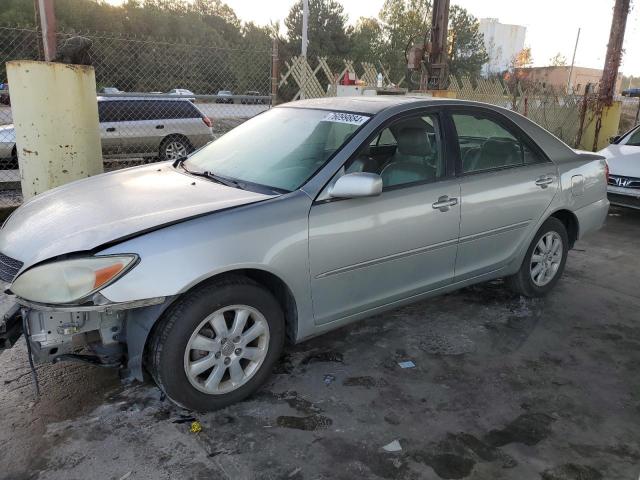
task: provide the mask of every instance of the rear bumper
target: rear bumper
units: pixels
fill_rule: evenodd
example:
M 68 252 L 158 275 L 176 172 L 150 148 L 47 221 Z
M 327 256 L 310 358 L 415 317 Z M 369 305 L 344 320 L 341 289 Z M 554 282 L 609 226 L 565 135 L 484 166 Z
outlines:
M 610 203 L 606 198 L 601 199 L 601 200 L 594 202 L 579 209 L 574 212 L 578 220 L 579 230 L 578 238 L 581 239 L 586 235 L 600 229 L 604 224 L 606 220 Z
M 629 208 L 640 209 L 640 190 L 618 187 L 609 186 L 607 190 L 607 195 L 611 204 Z

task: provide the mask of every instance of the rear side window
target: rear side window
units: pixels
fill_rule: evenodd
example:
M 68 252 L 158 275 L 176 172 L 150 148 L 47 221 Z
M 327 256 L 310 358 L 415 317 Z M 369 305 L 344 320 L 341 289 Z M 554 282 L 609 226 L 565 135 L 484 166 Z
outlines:
M 98 109 L 100 122 L 118 122 L 168 119 L 201 118 L 201 114 L 198 110 L 191 102 L 185 101 L 141 100 L 129 100 L 125 101 L 104 101 L 98 102 Z
M 202 117 L 195 106 L 189 101 L 163 101 L 161 102 L 155 102 L 160 109 L 161 117 L 157 117 L 155 118 L 172 119 L 199 118 Z
M 462 163 L 463 173 L 472 173 L 539 163 L 545 161 L 534 152 L 520 139 L 519 135 L 491 118 L 482 114 L 462 113 L 454 113 L 452 117 L 457 133 Z

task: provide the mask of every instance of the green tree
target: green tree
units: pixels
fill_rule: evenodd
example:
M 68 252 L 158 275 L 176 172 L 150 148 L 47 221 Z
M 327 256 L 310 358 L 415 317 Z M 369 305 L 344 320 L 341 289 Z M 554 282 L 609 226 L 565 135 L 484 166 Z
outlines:
M 377 61 L 385 53 L 386 43 L 383 37 L 383 26 L 376 18 L 368 17 L 361 17 L 357 22 L 350 34 L 351 48 L 350 57 L 354 60 L 358 62 L 366 61 L 373 62 Z
M 449 70 L 452 75 L 459 76 L 466 76 L 475 77 L 479 75 L 483 64 L 487 62 L 489 58 L 485 49 L 483 36 L 479 29 L 479 22 L 475 17 L 467 12 L 464 8 L 455 5 L 450 8 L 449 17 Z
M 405 54 L 407 47 L 414 43 L 421 45 L 428 39 L 428 33 L 430 26 L 430 16 L 432 5 L 430 0 L 386 0 L 378 16 L 383 24 L 384 45 L 381 49 L 381 61 L 390 68 L 392 77 L 399 79 L 406 72 L 406 59 Z
M 309 0 L 308 38 L 309 42 L 307 53 L 308 57 L 323 56 L 331 56 L 335 57 L 348 55 L 350 48 L 350 44 L 346 29 L 347 16 L 342 5 L 335 0 Z M 290 10 L 284 22 L 287 29 L 287 37 L 286 50 L 289 55 L 296 55 L 300 53 L 302 34 L 302 0 L 298 0 Z

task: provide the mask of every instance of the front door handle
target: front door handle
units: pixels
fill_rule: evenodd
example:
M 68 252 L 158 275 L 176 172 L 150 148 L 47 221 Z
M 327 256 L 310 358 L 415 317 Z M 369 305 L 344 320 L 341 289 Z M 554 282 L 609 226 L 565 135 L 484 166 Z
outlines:
M 535 180 L 535 184 L 540 187 L 544 189 L 546 188 L 555 181 L 555 177 L 551 175 L 544 175 Z
M 459 199 L 455 198 L 450 198 L 446 195 L 438 198 L 436 202 L 432 204 L 432 209 L 438 209 L 442 212 L 446 212 L 453 206 L 457 205 Z
M 164 125 L 156 125 L 156 127 L 154 128 L 159 129 L 164 129 Z
M 115 132 L 116 130 L 116 128 L 114 127 L 110 127 L 106 128 L 106 131 L 109 132 Z

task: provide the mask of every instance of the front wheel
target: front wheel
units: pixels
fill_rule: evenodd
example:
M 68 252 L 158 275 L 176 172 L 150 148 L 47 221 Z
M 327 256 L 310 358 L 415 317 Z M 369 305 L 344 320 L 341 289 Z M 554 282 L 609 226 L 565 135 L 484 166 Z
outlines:
M 567 232 L 563 223 L 555 218 L 551 217 L 544 222 L 532 240 L 519 271 L 514 275 L 506 279 L 507 285 L 515 292 L 528 297 L 538 297 L 546 295 L 554 286 L 562 275 L 565 266 L 569 244 Z
M 242 400 L 257 390 L 268 377 L 284 346 L 284 319 L 282 311 L 277 301 L 270 292 L 251 280 L 239 277 L 216 281 L 198 288 L 173 305 L 154 330 L 148 349 L 147 367 L 159 387 L 177 404 L 196 411 L 212 411 Z

